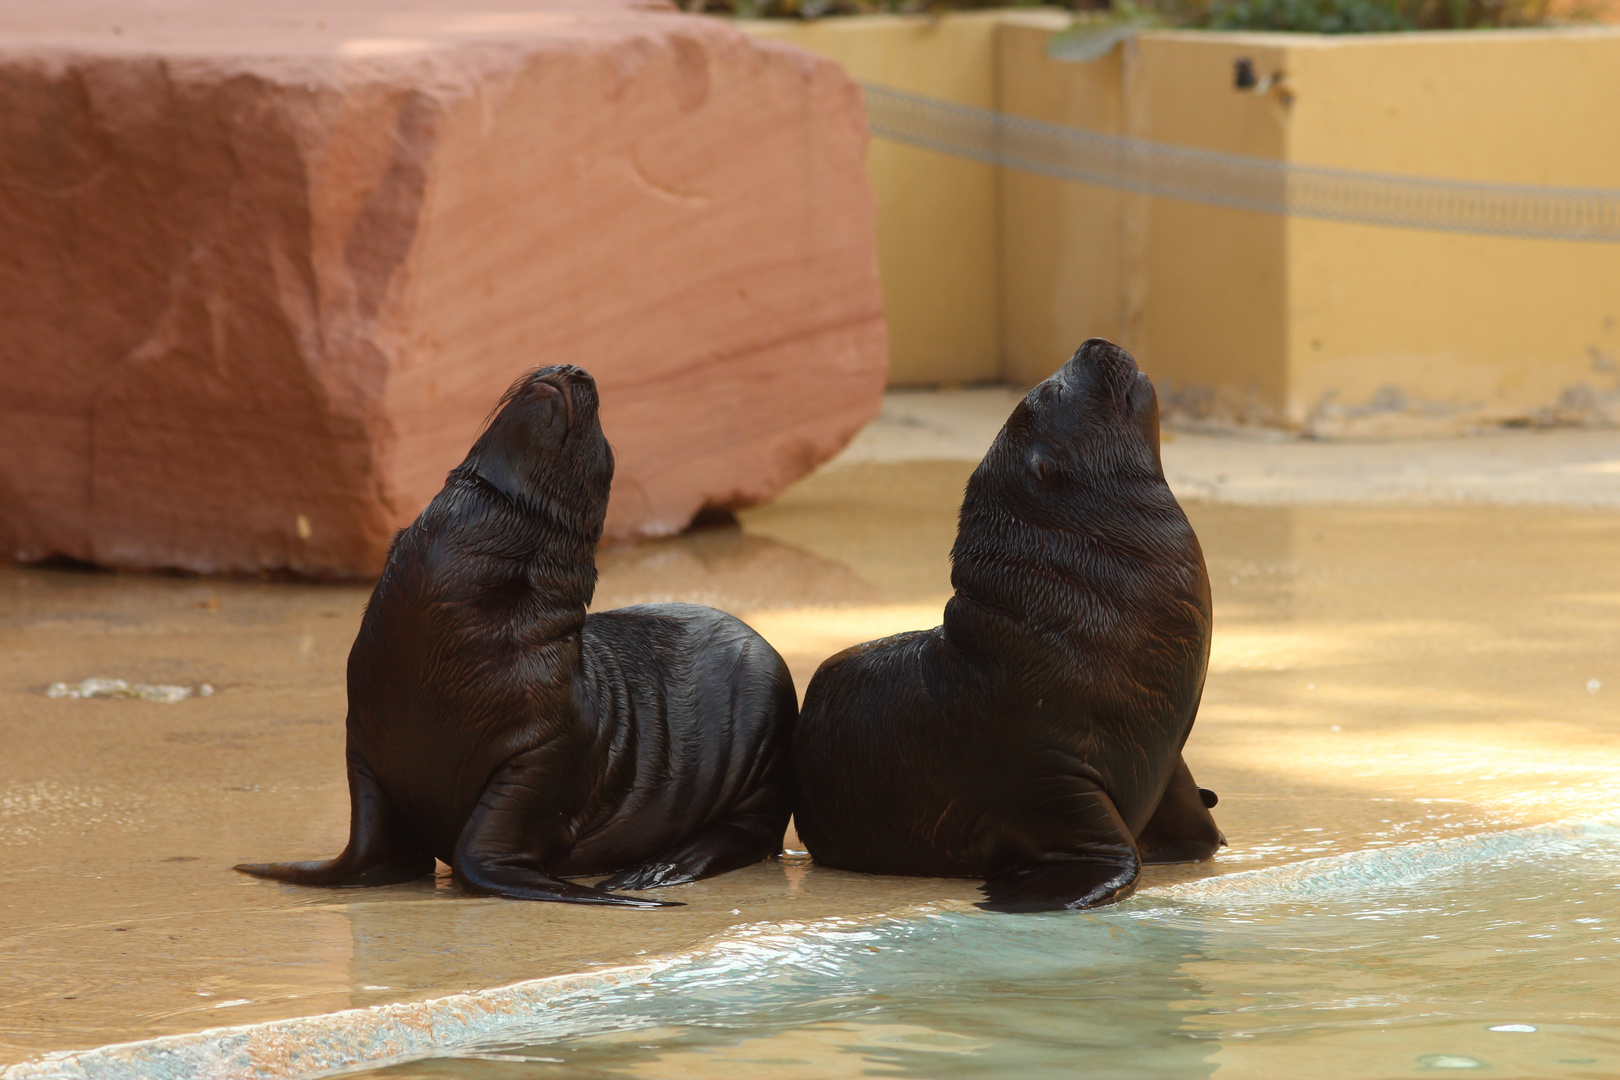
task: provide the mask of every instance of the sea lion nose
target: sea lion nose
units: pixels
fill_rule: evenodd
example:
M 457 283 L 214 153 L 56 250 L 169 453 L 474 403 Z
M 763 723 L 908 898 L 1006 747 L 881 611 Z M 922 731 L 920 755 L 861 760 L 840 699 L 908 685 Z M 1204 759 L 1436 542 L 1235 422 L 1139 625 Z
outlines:
M 559 366 L 547 374 L 547 379 L 560 388 L 584 388 L 589 391 L 595 391 L 595 381 L 588 371 L 575 365 L 570 364 Z
M 1105 369 L 1119 368 L 1133 371 L 1137 370 L 1137 365 L 1130 353 L 1116 344 L 1104 338 L 1091 338 L 1084 342 L 1076 351 L 1070 361 L 1072 366 Z
M 1114 347 L 1107 339 L 1093 337 L 1086 340 L 1076 349 L 1069 361 L 1069 365 L 1078 368 L 1089 368 L 1106 359 L 1108 355 Z
M 1135 392 L 1137 380 L 1143 375 L 1133 356 L 1126 350 L 1103 338 L 1090 338 L 1078 348 L 1062 371 L 1063 379 L 1076 389 L 1088 392 L 1094 389 L 1100 390 L 1121 406 L 1127 405 Z

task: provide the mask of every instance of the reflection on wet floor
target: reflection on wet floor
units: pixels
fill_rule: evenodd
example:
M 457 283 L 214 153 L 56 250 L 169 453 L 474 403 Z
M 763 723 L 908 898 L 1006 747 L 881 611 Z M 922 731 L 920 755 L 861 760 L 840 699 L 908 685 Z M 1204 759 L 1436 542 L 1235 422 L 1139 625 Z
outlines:
M 238 860 L 325 856 L 342 847 L 348 813 L 342 773 L 343 663 L 369 588 L 106 574 L 0 566 L 0 1050 L 0 1063 L 50 1050 L 441 994 L 669 953 L 741 923 L 879 913 L 930 899 L 973 899 L 972 882 L 863 878 L 788 860 L 671 891 L 690 906 L 665 912 L 614 912 L 459 897 L 445 880 L 363 892 L 312 892 L 239 877 L 227 869 Z M 1199 780 L 1222 794 L 1218 817 L 1233 845 L 1211 866 L 1155 871 L 1149 883 L 1530 823 L 1613 815 L 1619 770 L 1620 515 L 1551 509 L 1242 507 L 1188 505 L 1211 565 L 1217 625 L 1209 684 L 1187 755 Z M 916 463 L 828 469 L 729 526 L 602 553 L 597 608 L 671 598 L 712 604 L 742 615 L 784 652 L 800 688 L 829 653 L 882 634 L 935 624 L 949 589 L 948 552 L 968 463 Z M 216 689 L 178 702 L 47 698 L 48 686 L 97 676 Z

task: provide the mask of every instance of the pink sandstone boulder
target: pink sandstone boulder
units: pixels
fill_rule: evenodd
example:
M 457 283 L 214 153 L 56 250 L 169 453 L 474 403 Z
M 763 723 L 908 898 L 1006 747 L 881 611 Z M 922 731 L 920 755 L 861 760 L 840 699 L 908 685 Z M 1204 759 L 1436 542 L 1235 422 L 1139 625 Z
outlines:
M 615 539 L 678 532 L 703 508 L 733 508 L 765 500 L 841 447 L 877 410 L 887 367 L 859 91 L 838 66 L 799 50 L 753 39 L 719 20 L 612 2 L 560 4 L 61 0 L 10 7 L 0 33 L 0 550 L 30 561 L 58 554 L 109 566 L 344 576 L 376 574 L 392 533 L 415 517 L 465 452 L 500 393 L 528 365 L 574 362 L 596 374 L 618 466 L 607 528 Z

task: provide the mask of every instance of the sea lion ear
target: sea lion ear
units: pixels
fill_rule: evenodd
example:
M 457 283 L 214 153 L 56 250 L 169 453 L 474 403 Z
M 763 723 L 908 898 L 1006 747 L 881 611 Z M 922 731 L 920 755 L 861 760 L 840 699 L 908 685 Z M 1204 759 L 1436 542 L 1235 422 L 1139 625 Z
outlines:
M 1026 456 L 1025 461 L 1026 470 L 1037 483 L 1044 483 L 1052 473 L 1052 463 L 1049 458 L 1038 450 L 1030 450 Z

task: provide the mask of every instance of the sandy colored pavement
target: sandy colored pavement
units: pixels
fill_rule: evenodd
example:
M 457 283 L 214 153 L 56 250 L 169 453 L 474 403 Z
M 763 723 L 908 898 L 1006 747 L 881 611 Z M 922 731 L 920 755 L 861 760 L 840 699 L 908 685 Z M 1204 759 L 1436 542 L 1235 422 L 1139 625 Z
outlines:
M 342 765 L 343 662 L 369 588 L 123 575 L 0 566 L 0 1054 L 0 1064 L 61 1049 L 443 994 L 682 950 L 739 923 L 890 911 L 922 900 L 973 897 L 971 882 L 872 878 L 819 869 L 796 857 L 670 891 L 689 906 L 660 912 L 621 912 L 460 897 L 446 879 L 372 891 L 306 891 L 234 875 L 232 862 L 327 855 L 340 849 L 347 825 Z M 1205 702 L 1187 753 L 1198 779 L 1222 794 L 1217 815 L 1233 846 L 1199 874 L 1512 826 L 1620 814 L 1620 513 L 1581 507 L 1406 503 L 1362 497 L 1359 505 L 1245 505 L 1187 500 L 1215 581 L 1216 641 Z M 846 457 L 731 527 L 602 552 L 598 609 L 657 598 L 706 602 L 743 615 L 787 655 L 801 690 L 820 658 L 851 643 L 935 622 L 949 589 L 947 553 L 967 461 L 866 456 L 858 443 Z M 180 702 L 50 699 L 48 685 L 95 676 L 218 688 Z M 1587 464 L 1620 458 L 1620 438 L 1578 440 Z M 1260 482 L 1234 467 L 1228 485 Z
M 1167 431 L 1162 452 L 1167 478 L 1179 497 L 1243 505 L 1341 504 L 1345 503 L 1555 505 L 1620 509 L 1620 430 L 1484 428 L 1466 437 L 1397 442 L 1328 442 L 1299 439 L 1263 430 L 1225 432 Z M 864 464 L 928 460 L 979 460 L 1023 391 L 1003 385 L 944 392 L 923 389 L 890 391 L 881 413 L 833 463 Z

